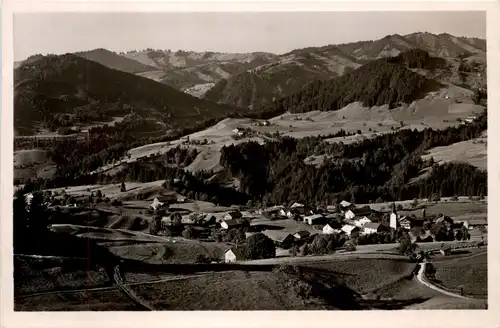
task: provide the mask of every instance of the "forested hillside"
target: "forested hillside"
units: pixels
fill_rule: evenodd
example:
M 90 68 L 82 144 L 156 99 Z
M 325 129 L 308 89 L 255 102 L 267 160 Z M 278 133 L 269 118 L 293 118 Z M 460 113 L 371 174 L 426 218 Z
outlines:
M 388 104 L 390 109 L 401 103 L 409 103 L 424 96 L 427 92 L 436 90 L 442 85 L 438 82 L 430 80 L 399 65 L 391 63 L 384 58 L 364 65 L 353 71 L 335 79 L 327 81 L 316 81 L 309 84 L 302 90 L 287 97 L 278 100 L 266 107 L 265 111 L 276 112 L 306 112 L 316 110 L 324 111 L 337 110 L 355 101 L 361 102 L 366 106 L 377 106 Z
M 327 200 L 331 202 L 334 198 L 347 199 L 359 203 L 366 203 L 382 199 L 386 201 L 428 197 L 434 194 L 442 196 L 467 195 L 487 195 L 487 173 L 469 165 L 452 163 L 439 166 L 422 160 L 420 156 L 424 150 L 474 138 L 487 128 L 487 117 L 485 111 L 473 124 L 449 128 L 443 131 L 428 129 L 422 131 L 404 130 L 351 144 L 334 143 L 330 144 L 318 138 L 309 138 L 299 139 L 285 138 L 262 145 L 252 142 L 224 147 L 222 151 L 221 164 L 240 180 L 241 191 L 247 194 L 252 200 L 273 203 L 286 203 L 292 200 L 313 204 Z M 307 156 L 328 154 L 330 158 L 318 168 L 304 163 Z M 410 184 L 411 179 L 420 175 L 422 170 L 431 167 L 430 175 L 425 179 Z
M 195 125 L 209 118 L 221 118 L 236 109 L 229 106 L 220 105 L 190 96 L 160 83 L 116 70 L 71 54 L 57 56 L 47 56 L 25 64 L 16 69 L 14 73 L 15 93 L 14 106 L 15 110 L 14 121 L 15 130 L 21 134 L 32 134 L 38 126 L 55 131 L 58 127 L 71 126 L 75 124 L 109 120 L 113 117 L 122 117 L 133 112 L 145 119 L 150 119 L 163 126 L 163 131 L 181 126 L 185 127 Z

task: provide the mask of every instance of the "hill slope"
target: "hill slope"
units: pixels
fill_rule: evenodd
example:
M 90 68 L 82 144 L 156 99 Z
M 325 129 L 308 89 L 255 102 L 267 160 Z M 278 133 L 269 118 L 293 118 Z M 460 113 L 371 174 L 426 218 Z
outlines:
M 304 51 L 298 51 L 290 53 L 281 57 L 279 62 L 261 66 L 241 74 L 236 75 L 219 82 L 206 93 L 204 98 L 216 102 L 236 105 L 243 108 L 251 106 L 256 107 L 298 91 L 305 85 L 315 80 L 325 80 L 333 78 L 360 66 L 357 61 L 334 48 L 314 52 Z
M 139 52 L 135 51 L 129 52 L 123 55 L 127 58 L 137 61 L 146 65 L 156 67 L 156 69 L 163 72 L 162 76 L 156 74 L 155 79 L 180 90 L 184 90 L 201 84 L 214 83 L 231 76 L 259 66 L 265 64 L 275 62 L 276 55 L 268 53 L 225 53 L 182 51 L 175 52 L 168 50 L 159 50 L 147 49 Z
M 216 102 L 229 104 L 245 107 L 251 106 L 255 107 L 270 102 L 274 99 L 289 95 L 311 81 L 331 79 L 346 73 L 370 61 L 383 58 L 394 57 L 416 49 L 426 52 L 430 57 L 439 58 L 439 66 L 435 60 L 434 65 L 423 67 L 414 67 L 418 73 L 423 74 L 440 81 L 474 88 L 485 87 L 486 81 L 485 76 L 486 70 L 484 56 L 486 49 L 486 42 L 480 39 L 464 38 L 455 37 L 448 34 L 415 33 L 406 36 L 396 35 L 391 35 L 375 41 L 363 41 L 345 44 L 298 49 L 279 56 L 277 62 L 260 67 L 220 81 L 205 94 L 205 98 Z
M 394 64 L 383 59 L 371 62 L 353 71 L 333 80 L 325 81 L 317 81 L 309 84 L 301 91 L 279 100 L 268 106 L 264 111 L 277 112 L 305 112 L 317 110 L 324 111 L 337 110 L 353 102 L 360 101 L 366 106 L 378 106 L 386 104 L 391 108 L 400 103 L 408 103 L 421 98 L 428 92 L 437 90 L 442 86 L 439 82 L 428 79 L 400 65 Z
M 94 50 L 83 52 L 78 52 L 74 54 L 78 56 L 92 61 L 97 62 L 110 68 L 118 70 L 129 73 L 140 73 L 157 70 L 156 68 L 125 57 L 117 54 L 108 50 L 100 48 Z
M 99 122 L 118 116 L 122 116 L 134 112 L 144 119 L 152 119 L 163 125 L 165 130 L 179 126 L 188 126 L 209 118 L 223 116 L 230 112 L 235 111 L 233 107 L 213 103 L 193 97 L 160 83 L 131 74 L 111 69 L 98 63 L 70 54 L 58 56 L 47 56 L 27 64 L 23 64 L 14 71 L 15 96 L 14 105 L 15 109 L 14 122 L 15 131 L 22 134 L 29 134 L 41 127 L 53 130 L 63 126 L 71 126 L 77 123 L 86 123 Z

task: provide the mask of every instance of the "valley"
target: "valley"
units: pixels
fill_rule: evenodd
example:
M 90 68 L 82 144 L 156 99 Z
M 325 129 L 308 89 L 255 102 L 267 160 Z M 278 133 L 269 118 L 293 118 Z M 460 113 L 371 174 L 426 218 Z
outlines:
M 487 309 L 488 227 L 486 40 L 420 32 L 406 35 L 393 34 L 377 40 L 303 48 L 280 54 L 263 52 L 233 53 L 151 49 L 116 52 L 102 48 L 60 55 L 35 55 L 15 65 L 14 124 L 14 302 L 16 311 L 155 311 L 198 310 L 344 310 Z

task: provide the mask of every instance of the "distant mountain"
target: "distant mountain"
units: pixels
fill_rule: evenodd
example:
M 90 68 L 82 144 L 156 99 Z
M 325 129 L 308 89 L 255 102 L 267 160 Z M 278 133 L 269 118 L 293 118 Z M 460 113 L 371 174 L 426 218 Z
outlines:
M 402 53 L 412 49 L 419 49 L 423 50 L 433 57 L 444 59 L 449 64 L 436 67 L 419 68 L 416 72 L 444 82 L 457 84 L 466 87 L 475 87 L 485 86 L 485 59 L 486 44 L 485 40 L 453 36 L 448 34 L 414 33 L 405 36 L 397 35 L 390 35 L 376 41 L 363 41 L 345 44 L 298 49 L 279 56 L 277 62 L 260 67 L 220 81 L 207 91 L 204 97 L 212 101 L 244 107 L 255 107 L 268 103 L 273 100 L 291 94 L 312 81 L 332 79 L 364 64 L 377 59 L 397 56 Z M 467 58 L 474 58 L 475 74 L 461 72 L 459 68 Z
M 109 68 L 96 62 L 71 54 L 46 56 L 22 65 L 14 70 L 14 105 L 15 109 L 14 124 L 16 132 L 23 134 L 33 133 L 40 127 L 54 130 L 60 127 L 83 123 L 99 122 L 114 117 L 122 117 L 133 112 L 145 119 L 151 119 L 164 126 L 165 130 L 172 128 L 190 126 L 211 117 L 223 117 L 235 109 L 230 106 L 217 104 L 194 97 L 152 80 Z
M 353 58 L 341 52 L 335 47 L 312 50 L 307 49 L 294 51 L 281 56 L 279 61 L 271 64 L 264 65 L 237 75 L 228 78 L 219 82 L 206 92 L 204 98 L 210 100 L 221 103 L 232 104 L 243 108 L 259 106 L 299 90 L 312 81 L 317 80 L 327 80 L 343 74 L 362 65 Z
M 142 74 L 146 77 L 152 77 L 156 80 L 176 88 L 183 91 L 201 84 L 214 83 L 234 75 L 256 67 L 276 61 L 277 55 L 266 53 L 243 53 L 239 54 L 207 52 L 177 51 L 147 49 L 143 51 L 135 51 L 122 54 L 125 57 L 156 68 L 158 73 L 148 74 Z
M 76 52 L 75 55 L 101 64 L 110 68 L 133 74 L 147 72 L 156 70 L 156 68 L 125 57 L 118 54 L 105 49 L 100 48 L 94 50 L 82 52 Z

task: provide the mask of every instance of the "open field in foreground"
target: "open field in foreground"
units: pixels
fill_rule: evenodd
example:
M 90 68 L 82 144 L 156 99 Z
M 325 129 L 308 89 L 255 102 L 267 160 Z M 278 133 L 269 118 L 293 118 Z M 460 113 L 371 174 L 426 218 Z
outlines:
M 196 278 L 179 280 L 163 283 L 132 286 L 136 293 L 159 310 L 282 310 L 292 309 L 297 310 L 320 310 L 326 308 L 319 304 L 305 304 L 304 300 L 293 289 L 286 285 L 286 280 L 271 272 L 251 272 L 229 271 L 221 273 L 217 273 Z
M 68 260 L 60 258 L 37 258 L 18 256 L 14 256 L 14 294 L 18 295 L 62 289 L 69 289 L 90 288 L 109 284 L 109 279 L 103 268 L 95 268 L 89 267 L 84 260 Z
M 481 294 L 486 295 L 488 291 L 487 257 L 487 253 L 484 253 L 473 256 L 447 260 L 443 260 L 434 263 L 437 270 L 436 275 L 439 284 L 451 290 L 459 291 L 461 286 L 465 294 Z
M 416 264 L 408 261 L 406 258 L 394 259 L 379 259 L 361 258 L 359 259 L 338 260 L 332 261 L 315 263 L 311 262 L 303 265 L 309 268 L 316 269 L 322 269 L 334 273 L 339 281 L 359 293 L 365 293 L 382 287 L 388 284 L 402 279 L 409 276 L 415 268 Z
M 67 293 L 61 293 L 41 295 L 23 298 L 15 301 L 14 308 L 15 311 L 133 311 L 142 310 L 139 306 L 127 298 L 124 293 L 118 290 L 106 290 L 104 291 L 83 291 Z

